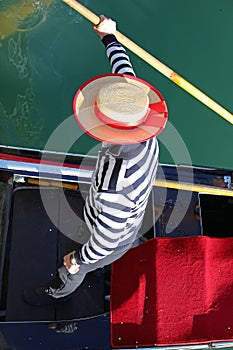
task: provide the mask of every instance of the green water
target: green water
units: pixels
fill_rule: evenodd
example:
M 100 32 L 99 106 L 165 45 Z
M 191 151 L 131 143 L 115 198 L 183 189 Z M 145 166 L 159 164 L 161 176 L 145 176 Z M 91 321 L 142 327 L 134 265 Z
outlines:
M 82 133 L 72 116 L 72 100 L 75 92 L 81 84 L 91 77 L 110 71 L 103 46 L 93 31 L 90 23 L 60 0 L 0 0 L 0 117 L 0 144 L 11 146 L 59 151 L 97 154 L 98 143 Z M 233 23 L 232 19 L 233 7 L 232 0 L 110 0 L 82 0 L 81 2 L 97 14 L 103 14 L 118 20 L 118 30 L 123 33 L 230 111 L 233 111 L 232 92 L 233 88 L 232 41 Z M 232 144 L 233 126 L 185 92 L 138 57 L 129 52 L 136 74 L 156 86 L 164 96 L 168 104 L 170 125 L 160 138 L 160 163 L 191 163 L 196 165 L 220 167 L 233 169 Z

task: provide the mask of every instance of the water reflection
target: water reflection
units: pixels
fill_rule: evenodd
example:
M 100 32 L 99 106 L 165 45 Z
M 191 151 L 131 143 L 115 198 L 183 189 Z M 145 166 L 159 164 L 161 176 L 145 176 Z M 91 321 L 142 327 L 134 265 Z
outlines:
M 67 31 L 73 32 L 77 23 L 83 22 L 83 17 L 61 1 L 51 0 L 0 0 L 0 65 L 1 69 L 0 90 L 0 144 L 21 147 L 43 149 L 49 134 L 57 125 L 57 121 L 67 116 L 64 106 L 68 105 L 68 114 L 71 110 L 70 105 L 73 94 L 69 100 L 65 98 L 67 89 L 63 88 L 70 76 L 70 64 L 72 55 L 65 55 L 65 50 L 61 47 L 66 47 L 73 55 L 73 49 L 67 40 Z M 89 0 L 83 0 L 84 5 Z M 78 69 L 75 62 L 75 69 Z
M 33 146 L 38 139 L 43 127 L 43 121 L 38 115 L 37 106 L 37 99 L 31 83 L 33 67 L 28 50 L 29 48 L 29 31 L 35 28 L 45 20 L 50 6 L 54 0 L 20 0 L 8 1 L 0 0 L 0 28 L 1 50 L 1 62 L 4 69 L 2 76 L 1 89 L 0 112 L 1 119 L 0 144 L 12 144 L 14 141 L 22 143 L 27 147 Z
M 22 45 L 22 37 L 20 34 L 16 37 L 13 37 L 9 39 L 8 44 L 8 54 L 9 60 L 17 70 L 20 79 L 23 79 L 28 77 L 30 73 L 31 67 L 29 59 L 27 52 L 22 48 L 28 45 Z M 27 36 L 25 39 L 28 40 Z

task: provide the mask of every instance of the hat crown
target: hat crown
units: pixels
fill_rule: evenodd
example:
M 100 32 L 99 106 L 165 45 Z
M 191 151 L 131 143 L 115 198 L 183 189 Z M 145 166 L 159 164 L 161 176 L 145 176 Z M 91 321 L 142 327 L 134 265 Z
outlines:
M 144 89 L 128 82 L 118 82 L 107 84 L 100 89 L 97 95 L 96 102 L 98 108 L 103 115 L 112 120 L 112 122 L 133 125 L 137 125 L 144 120 L 148 111 L 149 101 L 148 95 Z

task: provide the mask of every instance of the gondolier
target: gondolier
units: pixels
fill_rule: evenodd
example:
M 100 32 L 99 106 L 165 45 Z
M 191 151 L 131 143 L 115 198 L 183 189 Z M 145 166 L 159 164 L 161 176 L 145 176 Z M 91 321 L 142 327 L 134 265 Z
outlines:
M 83 219 L 90 232 L 90 238 L 78 252 L 71 252 L 64 257 L 64 265 L 58 269 L 59 278 L 56 287 L 50 286 L 24 290 L 24 299 L 31 304 L 36 305 L 46 304 L 68 296 L 80 285 L 87 273 L 110 264 L 121 257 L 125 252 L 131 248 L 136 239 L 141 226 L 149 195 L 155 180 L 159 153 L 156 136 L 164 129 L 167 119 L 167 107 L 162 95 L 153 86 L 141 79 L 136 78 L 135 74 L 126 51 L 117 40 L 115 36 L 116 24 L 113 20 L 100 15 L 100 23 L 93 29 L 101 39 L 106 48 L 106 52 L 112 68 L 112 74 L 103 75 L 90 80 L 79 89 L 75 96 L 73 106 L 75 116 L 79 124 L 88 135 L 102 142 L 102 146 L 98 156 L 96 168 L 94 172 L 91 186 L 86 200 L 83 204 Z

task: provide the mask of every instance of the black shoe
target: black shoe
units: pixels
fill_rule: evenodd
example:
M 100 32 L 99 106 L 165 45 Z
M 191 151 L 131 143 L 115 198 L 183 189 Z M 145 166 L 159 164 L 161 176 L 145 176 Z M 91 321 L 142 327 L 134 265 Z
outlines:
M 28 303 L 35 306 L 48 305 L 56 302 L 56 299 L 52 297 L 49 293 L 50 293 L 50 291 L 48 287 L 38 287 L 36 288 L 28 288 L 24 290 L 23 295 L 23 299 Z
M 25 289 L 23 293 L 23 299 L 29 304 L 30 304 L 34 306 L 39 306 L 65 302 L 71 299 L 72 298 L 72 294 L 59 298 L 54 298 L 51 293 L 49 287 L 45 287 L 29 288 Z

